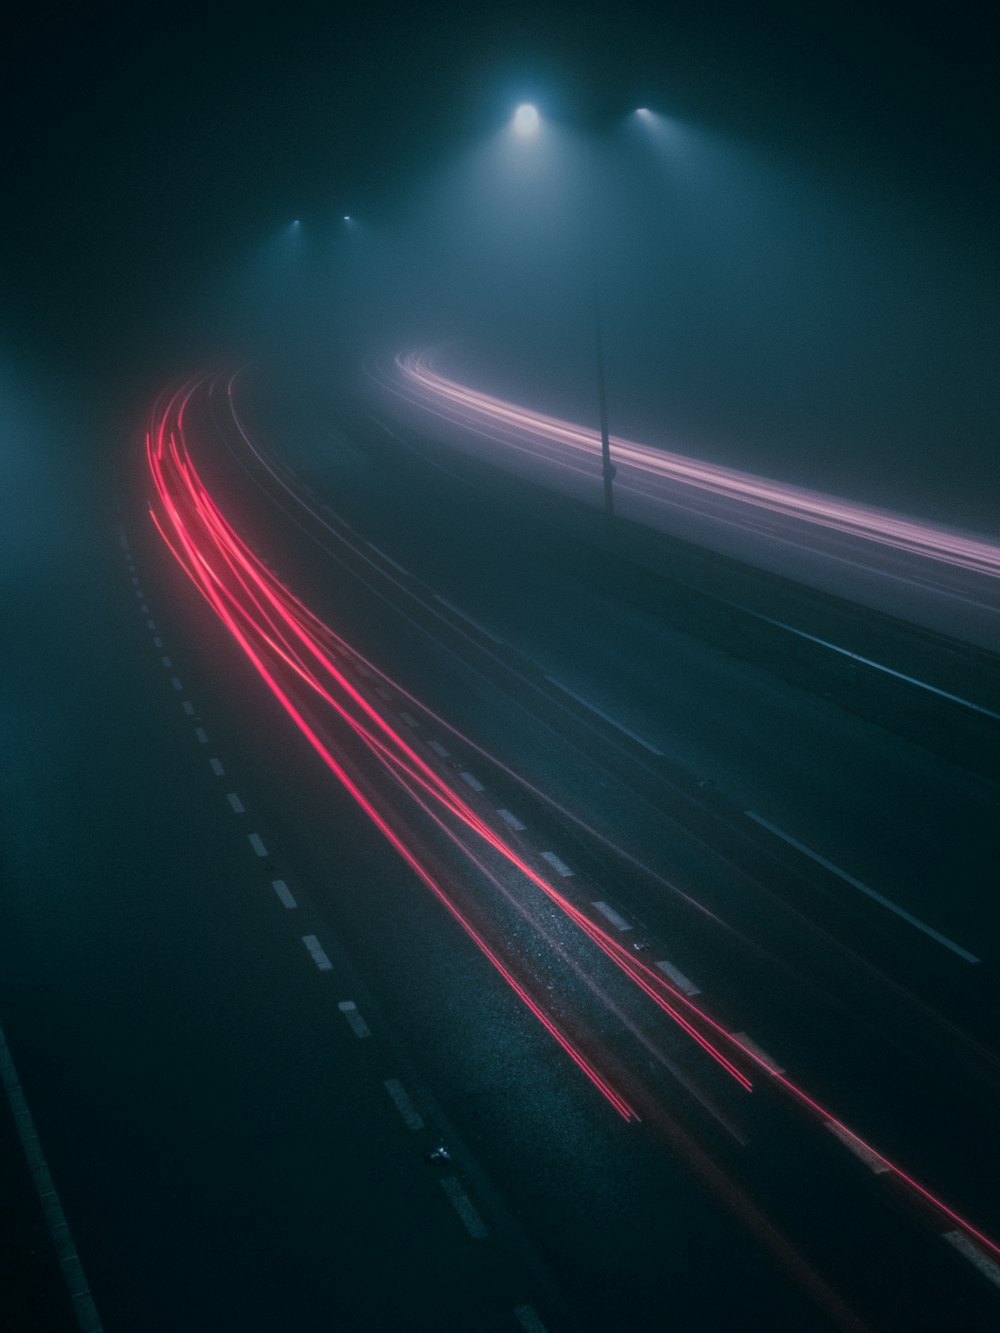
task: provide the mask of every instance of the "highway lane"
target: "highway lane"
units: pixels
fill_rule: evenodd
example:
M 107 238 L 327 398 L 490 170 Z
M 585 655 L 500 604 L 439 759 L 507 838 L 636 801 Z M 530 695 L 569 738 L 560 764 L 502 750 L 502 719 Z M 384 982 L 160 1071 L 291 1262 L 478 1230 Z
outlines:
M 369 616 L 371 616 L 371 607 L 369 607 Z
M 996 540 L 726 468 L 665 449 L 616 438 L 612 442 L 619 510 L 623 515 L 767 569 L 862 602 L 996 650 L 1000 645 L 1000 548 Z M 401 353 L 392 365 L 375 365 L 370 369 L 385 408 L 420 426 L 421 416 L 450 447 L 591 503 L 599 493 L 600 451 L 594 432 L 463 384 L 442 372 L 440 351 L 428 349 Z
M 125 513 L 122 545 L 105 475 L 80 476 L 48 578 L 27 580 L 16 624 L 19 653 L 8 677 L 4 757 L 5 867 L 0 938 L 0 1004 L 6 1037 L 105 1330 L 255 1329 L 393 1326 L 421 1311 L 441 1327 L 523 1328 L 537 1305 L 557 1328 L 569 1326 L 511 1218 L 477 1187 L 461 1142 L 396 1045 L 338 939 L 310 906 L 309 891 L 259 815 L 253 779 L 215 725 L 210 691 L 201 691 L 194 655 L 170 621 L 142 518 Z M 451 1163 L 435 1168 L 423 1157 L 442 1136 L 452 1144 Z M 325 824 L 349 846 L 355 841 L 349 818 L 339 826 L 327 809 Z M 254 839 L 267 837 L 267 857 L 259 857 Z M 326 874 L 335 881 L 342 869 L 331 859 Z

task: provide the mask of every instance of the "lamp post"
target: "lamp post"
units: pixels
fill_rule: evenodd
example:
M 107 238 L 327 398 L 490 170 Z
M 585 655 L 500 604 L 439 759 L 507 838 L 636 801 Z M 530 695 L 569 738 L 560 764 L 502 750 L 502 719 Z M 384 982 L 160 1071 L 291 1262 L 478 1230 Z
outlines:
M 606 386 L 602 312 L 598 271 L 598 253 L 591 137 L 589 132 L 586 139 L 586 175 L 589 223 L 588 233 L 590 278 L 594 324 L 596 373 L 599 420 L 601 440 L 602 472 L 605 516 L 609 531 L 614 514 L 613 482 L 617 471 L 611 461 Z M 540 118 L 535 106 L 523 104 L 516 109 L 513 119 L 513 129 L 522 137 L 530 137 L 540 128 Z

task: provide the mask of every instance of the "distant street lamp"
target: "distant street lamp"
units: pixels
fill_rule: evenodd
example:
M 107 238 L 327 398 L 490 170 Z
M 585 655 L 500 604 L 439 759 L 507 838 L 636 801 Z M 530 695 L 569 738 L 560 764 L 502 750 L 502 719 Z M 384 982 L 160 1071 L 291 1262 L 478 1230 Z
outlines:
M 611 460 L 606 389 L 602 310 L 598 272 L 595 197 L 593 177 L 591 134 L 587 133 L 586 140 L 586 169 L 589 224 L 588 231 L 590 276 L 594 322 L 597 392 L 601 439 L 602 469 L 605 515 L 609 528 L 614 515 L 613 482 L 617 471 Z M 513 119 L 514 130 L 523 137 L 536 133 L 540 123 L 538 112 L 533 106 L 525 104 L 518 107 Z

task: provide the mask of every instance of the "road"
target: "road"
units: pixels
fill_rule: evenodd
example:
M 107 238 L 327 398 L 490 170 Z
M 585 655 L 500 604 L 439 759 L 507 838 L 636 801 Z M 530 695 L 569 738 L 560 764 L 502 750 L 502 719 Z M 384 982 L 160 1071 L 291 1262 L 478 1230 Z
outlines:
M 106 1328 L 388 1327 L 418 1308 L 443 1328 L 829 1327 L 895 1329 L 993 1327 L 997 1312 L 996 1191 L 990 1154 L 996 1101 L 996 783 L 899 733 L 746 659 L 735 631 L 728 651 L 636 592 L 634 563 L 603 547 L 584 516 L 465 464 L 370 407 L 337 407 L 277 376 L 198 379 L 156 405 L 149 451 L 121 480 L 121 510 L 94 524 L 101 576 L 61 614 L 60 639 L 86 646 L 87 709 L 77 766 L 54 783 L 65 830 L 31 880 L 51 897 L 44 908 L 26 891 L 0 1013 Z M 833 611 L 803 595 L 782 610 L 833 635 Z M 47 667 L 75 718 L 69 668 L 50 654 Z M 143 513 L 148 500 L 176 559 Z M 451 1160 L 424 1160 L 440 1140 Z

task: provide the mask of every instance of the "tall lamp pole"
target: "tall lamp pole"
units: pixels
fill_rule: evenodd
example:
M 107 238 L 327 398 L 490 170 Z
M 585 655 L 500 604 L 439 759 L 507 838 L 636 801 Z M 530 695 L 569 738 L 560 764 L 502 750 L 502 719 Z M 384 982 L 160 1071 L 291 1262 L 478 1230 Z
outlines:
M 611 461 L 606 388 L 602 314 L 598 268 L 598 246 L 595 203 L 596 195 L 593 182 L 592 151 L 591 137 L 589 132 L 586 139 L 586 167 L 589 225 L 589 262 L 594 320 L 597 388 L 601 444 L 604 509 L 609 530 L 614 514 L 613 482 L 617 471 Z M 517 108 L 513 118 L 513 127 L 521 137 L 529 137 L 536 133 L 540 125 L 540 118 L 535 107 L 523 104 Z

